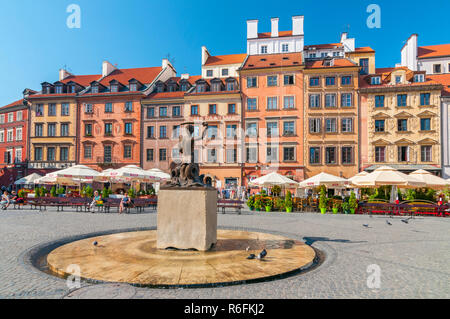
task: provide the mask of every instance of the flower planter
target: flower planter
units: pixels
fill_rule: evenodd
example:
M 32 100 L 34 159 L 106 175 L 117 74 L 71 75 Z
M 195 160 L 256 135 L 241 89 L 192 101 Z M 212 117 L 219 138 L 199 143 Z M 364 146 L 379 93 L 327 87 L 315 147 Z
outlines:
M 322 208 L 320 209 L 321 213 L 322 214 L 326 214 L 327 209 L 326 208 Z
M 355 214 L 356 209 L 350 209 L 350 213 L 353 214 Z
M 286 212 L 288 213 L 292 213 L 292 207 L 286 207 Z
M 254 211 L 256 209 L 253 207 L 249 207 L 250 211 Z
M 265 207 L 266 212 L 271 212 L 271 208 L 272 207 L 269 206 Z
M 334 208 L 332 209 L 333 213 L 334 214 L 338 214 L 338 210 L 340 210 L 338 208 Z

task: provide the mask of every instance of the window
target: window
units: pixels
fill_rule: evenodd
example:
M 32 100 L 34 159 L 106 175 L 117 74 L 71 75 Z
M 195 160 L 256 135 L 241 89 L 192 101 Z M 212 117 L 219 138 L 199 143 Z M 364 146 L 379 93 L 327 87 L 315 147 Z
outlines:
M 92 136 L 92 124 L 85 124 L 85 136 Z
M 0 124 L 4 124 L 5 122 L 5 114 L 1 114 L 0 117 Z
M 289 52 L 289 44 L 282 44 L 282 52 L 287 53 L 285 52 Z
M 353 132 L 353 119 L 351 118 L 343 118 L 342 121 L 342 132 L 345 133 L 349 133 Z
M 335 118 L 327 118 L 326 120 L 325 118 L 326 133 L 336 133 L 337 131 L 337 119 Z
M 42 148 L 40 147 L 36 147 L 35 150 L 34 154 L 35 156 L 35 161 L 41 161 L 43 160 L 42 153 Z
M 56 116 L 56 104 L 52 103 L 51 102 L 48 106 L 48 116 Z
M 112 113 L 113 111 L 113 107 L 112 103 L 106 103 L 105 106 L 105 113 Z
M 284 99 L 284 109 L 294 109 L 295 107 L 294 96 L 285 96 Z
M 22 121 L 23 119 L 23 112 L 21 111 L 17 111 L 16 116 L 16 120 L 18 121 Z
M 215 125 L 213 125 L 208 127 L 208 138 L 213 139 L 215 139 L 218 135 L 218 127 Z
M 334 86 L 336 84 L 335 81 L 335 77 L 326 77 L 325 82 L 326 82 L 326 86 Z
M 167 138 L 167 127 L 165 126 L 160 126 L 160 138 Z
M 61 136 L 69 136 L 69 124 L 67 123 L 63 123 L 60 128 L 61 130 Z
M 352 93 L 344 93 L 342 94 L 341 95 L 341 107 L 351 107 L 353 104 L 353 97 Z
M 325 107 L 336 107 L 336 94 L 325 94 Z
M 125 134 L 128 135 L 132 135 L 133 133 L 133 123 L 125 123 Z
M 233 138 L 237 137 L 237 125 L 227 125 L 226 129 L 226 133 L 228 138 Z
M 132 158 L 132 146 L 130 145 L 124 145 L 124 159 L 128 159 Z
M 430 105 L 430 93 L 421 93 L 420 96 L 420 105 L 422 106 L 426 106 Z
M 310 119 L 309 123 L 310 129 L 310 133 L 320 133 L 321 131 L 321 124 L 322 120 L 319 118 L 313 118 L 315 119 Z
M 359 60 L 360 65 L 362 68 L 360 72 L 361 75 L 367 75 L 369 72 L 369 59 L 365 58 Z
M 375 132 L 385 132 L 385 120 L 375 120 Z
M 69 116 L 69 103 L 62 103 L 61 106 L 61 116 Z
M 167 117 L 168 115 L 168 111 L 167 107 L 160 107 L 159 110 L 159 117 Z
M 311 94 L 309 97 L 309 107 L 312 108 L 320 108 L 320 94 Z
M 325 150 L 325 164 L 335 164 L 337 163 L 336 154 L 336 147 L 326 147 Z
M 309 56 L 309 58 L 316 58 L 316 54 L 314 53 L 310 53 Z
M 180 90 L 184 92 L 188 90 L 189 86 L 187 83 L 183 83 L 182 85 L 181 83 L 181 89 Z
M 85 113 L 92 114 L 93 112 L 93 105 L 91 104 L 86 104 L 85 103 L 84 108 Z
M 112 93 L 117 93 L 119 89 L 118 85 L 111 85 L 111 89 L 110 89 Z
M 153 139 L 155 137 L 154 134 L 154 126 L 148 126 L 147 129 L 147 139 Z
M 258 154 L 257 149 L 256 147 L 247 147 L 246 150 L 246 162 L 249 163 L 257 163 Z
M 284 85 L 292 85 L 296 84 L 293 82 L 295 81 L 294 79 L 294 75 L 284 75 Z
M 420 121 L 420 130 L 423 131 L 430 131 L 431 129 L 431 118 L 421 118 Z
M 222 82 L 218 83 L 212 83 L 212 91 L 216 92 L 221 91 L 222 87 Z
M 229 72 L 229 70 L 227 69 L 222 69 L 222 76 L 228 76 Z
M 249 137 L 257 137 L 258 131 L 257 123 L 247 123 L 246 134 Z
M 60 85 L 59 85 L 55 87 L 55 93 L 58 94 L 62 94 L 63 92 L 63 87 Z
M 16 128 L 16 141 L 22 141 L 23 136 L 22 132 L 22 128 L 21 127 L 17 127 L 19 128 Z
M 47 150 L 47 161 L 55 161 L 56 158 L 55 149 L 54 147 L 48 147 Z
M 407 104 L 407 95 L 405 94 L 401 94 L 397 95 L 397 106 L 399 107 L 406 106 Z
M 181 115 L 181 110 L 180 106 L 174 106 L 172 109 L 172 116 L 175 117 L 180 117 Z
M 12 113 L 8 113 L 8 121 L 9 123 L 14 122 L 14 113 L 10 112 Z
M 328 56 L 328 52 L 322 52 L 321 55 L 322 59 L 323 58 Z
M 92 157 L 92 146 L 90 145 L 85 145 L 84 148 L 84 158 L 87 159 L 91 159 Z
M 421 146 L 421 161 L 424 162 L 432 162 L 432 146 Z
M 153 162 L 154 160 L 154 150 L 152 149 L 147 149 L 146 152 L 146 158 L 148 162 Z
M 155 109 L 154 107 L 151 107 L 147 108 L 147 117 L 148 119 L 156 117 L 155 116 Z
M 278 100 L 277 97 L 268 97 L 267 100 L 267 109 L 270 110 L 276 110 L 278 109 L 278 105 L 277 104 Z
M 44 113 L 44 105 L 42 104 L 37 104 L 36 107 L 36 114 L 35 112 L 36 117 L 42 117 Z
M 191 115 L 198 115 L 198 105 L 192 105 L 191 108 Z
M 268 146 L 266 152 L 266 161 L 269 162 L 278 162 L 278 148 L 276 147 L 272 147 Z
M 216 114 L 217 114 L 217 105 L 215 104 L 210 104 L 209 107 L 209 114 L 213 115 Z
M 61 147 L 60 150 L 60 161 L 64 162 L 67 161 L 68 161 L 68 150 L 70 150 L 66 147 Z
M 398 119 L 398 131 L 401 132 L 406 132 L 408 130 L 407 125 L 408 122 L 407 119 Z
M 276 122 L 268 122 L 267 125 L 267 136 L 270 137 L 277 137 L 278 135 L 278 123 Z
M 177 148 L 173 148 L 172 151 L 172 159 L 179 159 L 180 153 L 179 149 Z
M 408 162 L 409 160 L 409 147 L 407 146 L 399 146 L 398 149 L 398 161 L 401 162 Z
M 320 148 L 318 147 L 310 147 L 310 152 L 309 150 L 310 156 L 309 155 L 310 160 L 310 164 L 319 164 L 321 163 L 320 158 Z
M 52 123 L 49 123 L 47 128 L 48 130 L 47 134 L 49 137 L 53 137 L 56 136 L 56 124 Z
M 314 78 L 310 78 L 310 83 L 308 84 L 312 87 L 320 86 L 319 85 L 319 78 L 317 77 L 312 77 Z
M 381 78 L 378 76 L 374 77 L 372 77 L 371 80 L 371 84 L 374 85 L 379 85 L 381 82 Z
M 414 77 L 414 82 L 424 82 L 424 74 L 415 74 Z
M 180 135 L 180 126 L 176 125 L 178 126 L 173 126 L 172 130 L 172 134 L 173 138 L 178 139 Z
M 295 147 L 287 147 L 283 148 L 283 160 L 286 161 L 295 161 Z
M 257 99 L 255 98 L 248 98 L 247 101 L 247 110 L 251 111 L 253 110 L 257 110 Z
M 257 86 L 257 77 L 247 77 L 247 88 L 256 88 Z
M 112 123 L 105 123 L 105 135 L 107 136 L 111 136 L 112 134 Z
M 378 95 L 376 96 L 375 97 L 375 106 L 376 108 L 380 107 L 384 107 L 385 105 L 385 96 L 383 95 Z
M 213 77 L 213 70 L 207 70 L 207 77 Z
M 13 140 L 13 129 L 9 129 L 7 132 L 7 142 L 12 142 Z
M 131 102 L 126 102 L 125 105 L 125 112 L 132 112 L 133 110 L 133 103 Z
M 197 93 L 201 93 L 206 92 L 206 85 L 204 84 L 197 84 L 197 85 L 196 89 Z
M 396 84 L 400 84 L 402 81 L 402 76 L 400 75 L 396 76 L 395 77 L 395 82 Z
M 42 137 L 43 135 L 43 124 L 35 124 L 35 137 Z
M 137 90 L 137 84 L 133 83 L 135 84 L 130 84 L 129 86 L 129 90 L 132 92 L 136 92 Z
M 343 76 L 341 79 L 341 84 L 344 85 L 351 85 L 352 83 L 352 76 Z
M 104 148 L 104 162 L 107 163 L 111 163 L 112 161 L 112 146 L 110 145 L 105 145 Z
M 433 73 L 441 73 L 441 64 L 434 64 L 433 67 Z
M 263 46 L 261 46 L 261 54 L 267 54 L 267 46 L 265 45 Z
M 278 76 L 268 76 L 267 79 L 267 85 L 270 87 L 277 86 L 278 84 Z
M 217 161 L 217 153 L 216 149 L 208 149 L 207 152 L 207 161 L 210 163 L 216 163 Z
M 353 148 L 351 147 L 342 147 L 342 164 L 345 165 L 352 164 L 354 163 L 353 154 Z
M 70 93 L 76 93 L 76 85 L 71 85 L 70 88 Z
M 288 121 L 283 123 L 283 135 L 286 136 L 294 136 L 295 134 L 295 122 L 293 121 Z
M 236 114 L 236 105 L 234 104 L 228 104 L 228 114 Z
M 227 149 L 226 152 L 226 159 L 227 163 L 237 163 L 237 150 L 235 149 Z
M 376 147 L 375 148 L 375 162 L 379 163 L 380 162 L 385 162 L 385 155 L 386 147 L 384 146 L 378 146 Z
M 21 163 L 22 161 L 22 148 L 16 148 L 15 151 L 15 162 L 17 163 Z

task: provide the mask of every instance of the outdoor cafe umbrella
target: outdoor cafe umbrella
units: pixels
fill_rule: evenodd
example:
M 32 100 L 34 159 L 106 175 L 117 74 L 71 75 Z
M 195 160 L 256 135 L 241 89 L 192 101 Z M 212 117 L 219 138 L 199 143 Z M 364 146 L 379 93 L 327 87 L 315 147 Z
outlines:
M 142 168 L 135 165 L 128 165 L 123 167 L 116 170 L 113 170 L 104 175 L 107 177 L 123 179 L 127 181 L 139 181 L 144 182 L 159 181 L 159 179 L 156 175 L 142 169 Z
M 55 185 L 57 184 L 65 186 L 74 186 L 78 185 L 78 183 L 71 179 L 67 178 L 58 178 L 56 174 L 54 173 L 50 173 L 34 181 L 35 185 Z
M 348 183 L 348 180 L 343 178 L 339 177 L 326 173 L 323 172 L 321 173 L 301 182 L 300 183 L 300 187 L 305 188 L 312 188 L 324 185 L 325 186 L 331 188 L 345 188 Z
M 369 173 L 365 171 L 364 171 L 362 172 L 361 172 L 354 176 L 348 179 L 348 180 L 350 183 L 350 184 L 354 185 L 362 178 L 368 175 L 369 175 Z
M 426 184 L 426 187 L 431 188 L 436 190 L 439 189 L 443 189 L 449 185 L 449 182 L 440 177 L 437 176 L 427 171 L 423 170 L 418 170 L 413 172 L 408 176 L 412 176 Z
M 82 165 L 76 165 L 53 173 L 59 178 L 67 178 L 79 181 L 82 180 L 89 180 L 93 181 L 99 174 L 99 172 L 89 167 Z
M 36 184 L 35 181 L 42 177 L 41 175 L 34 173 L 30 175 L 29 175 L 18 180 L 13 184 L 18 185 L 32 185 Z
M 146 171 L 156 177 L 160 178 L 162 180 L 169 180 L 171 177 L 171 175 L 166 173 L 159 169 L 155 168 L 151 169 Z
M 249 183 L 250 186 L 265 187 L 277 186 L 289 188 L 290 187 L 296 188 L 300 185 L 297 182 L 285 176 L 279 174 L 275 172 L 273 172 L 269 174 L 258 178 L 254 180 Z

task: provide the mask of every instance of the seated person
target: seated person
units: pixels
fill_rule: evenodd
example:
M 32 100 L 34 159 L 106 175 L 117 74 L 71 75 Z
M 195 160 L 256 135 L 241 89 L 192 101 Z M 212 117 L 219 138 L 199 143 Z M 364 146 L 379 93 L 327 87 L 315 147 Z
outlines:
M 94 193 L 94 197 L 92 202 L 91 203 L 89 208 L 94 212 L 94 208 L 97 206 L 99 206 L 103 205 L 102 197 L 100 196 L 98 191 L 95 191 Z
M 8 192 L 6 191 L 4 191 L 3 195 L 2 195 L 0 203 L 1 207 L 2 210 L 6 210 L 9 206 L 11 203 L 10 198 L 9 200 Z
M 120 203 L 119 212 L 119 214 L 121 214 L 125 208 L 130 206 L 131 202 L 130 198 L 129 198 L 127 193 L 126 192 Z
M 19 197 L 15 191 L 12 191 L 12 195 L 11 202 L 12 204 L 17 203 L 19 204 L 24 203 L 24 199 Z

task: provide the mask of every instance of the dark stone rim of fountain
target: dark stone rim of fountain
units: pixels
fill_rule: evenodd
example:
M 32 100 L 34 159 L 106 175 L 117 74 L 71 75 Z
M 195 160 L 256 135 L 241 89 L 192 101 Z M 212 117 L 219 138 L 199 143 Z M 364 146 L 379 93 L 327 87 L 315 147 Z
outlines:
M 57 248 L 65 245 L 74 242 L 94 237 L 104 236 L 122 233 L 157 230 L 157 227 L 140 227 L 136 228 L 130 228 L 118 230 L 113 230 L 103 231 L 80 235 L 66 237 L 53 241 L 39 244 L 24 252 L 19 257 L 25 265 L 35 271 L 54 279 L 66 280 L 68 276 L 63 276 L 50 271 L 47 264 L 47 255 Z M 103 281 L 85 278 L 81 277 L 81 282 L 89 284 L 127 284 L 139 288 L 166 289 L 181 289 L 216 288 L 241 285 L 261 283 L 290 278 L 301 274 L 305 274 L 316 269 L 324 263 L 327 257 L 327 253 L 312 246 L 307 245 L 313 249 L 316 255 L 312 262 L 300 268 L 284 273 L 266 277 L 247 280 L 219 283 L 198 284 L 188 285 L 150 285 Z M 292 234 L 287 235 L 286 233 L 261 229 L 244 227 L 218 227 L 218 229 L 225 230 L 245 231 L 256 232 L 285 236 L 292 239 Z

